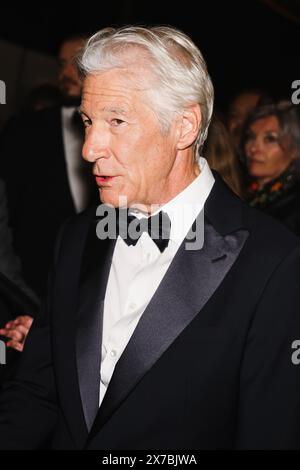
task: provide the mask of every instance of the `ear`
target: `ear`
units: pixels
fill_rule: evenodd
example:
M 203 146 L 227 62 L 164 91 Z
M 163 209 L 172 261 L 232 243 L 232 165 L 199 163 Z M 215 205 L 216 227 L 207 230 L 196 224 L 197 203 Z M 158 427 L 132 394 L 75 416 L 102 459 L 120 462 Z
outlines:
M 201 124 L 202 119 L 200 107 L 198 104 L 194 104 L 185 109 L 181 116 L 181 120 L 180 120 L 178 132 L 179 132 L 179 136 L 177 144 L 177 150 L 183 150 L 193 145 L 198 135 Z

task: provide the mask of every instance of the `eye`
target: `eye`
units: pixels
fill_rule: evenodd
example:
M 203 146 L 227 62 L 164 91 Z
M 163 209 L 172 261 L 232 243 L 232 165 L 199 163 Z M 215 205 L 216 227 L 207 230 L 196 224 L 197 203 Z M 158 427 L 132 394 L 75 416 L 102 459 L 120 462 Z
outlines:
M 273 143 L 278 143 L 278 136 L 275 134 L 270 134 L 272 133 L 268 134 L 267 134 L 264 139 L 265 142 L 268 143 L 272 144 Z
M 83 122 L 85 128 L 92 126 L 90 125 L 92 125 L 92 121 L 91 120 L 87 118 L 86 120 L 84 117 Z
M 118 127 L 124 123 L 126 121 L 124 121 L 120 119 L 115 118 L 111 120 L 111 124 L 116 127 Z

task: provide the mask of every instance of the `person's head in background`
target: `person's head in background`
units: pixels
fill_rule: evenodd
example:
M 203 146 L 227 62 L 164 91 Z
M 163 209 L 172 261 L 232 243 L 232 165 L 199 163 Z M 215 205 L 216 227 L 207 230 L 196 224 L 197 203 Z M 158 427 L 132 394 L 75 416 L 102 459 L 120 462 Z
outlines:
M 68 38 L 61 44 L 58 55 L 59 69 L 58 81 L 60 90 L 62 94 L 63 105 L 70 106 L 78 106 L 80 102 L 82 87 L 81 81 L 79 77 L 75 61 L 77 55 L 86 42 L 86 37 L 82 35 L 72 37 Z
M 230 135 L 222 121 L 216 113 L 214 112 L 210 125 L 207 138 L 204 144 L 203 151 L 203 156 L 207 160 L 209 165 L 213 170 L 217 171 L 228 185 L 237 195 L 242 196 L 241 168 L 235 152 L 233 144 Z
M 228 107 L 227 120 L 227 127 L 233 141 L 233 143 L 237 151 L 239 150 L 240 142 L 244 124 L 245 124 L 247 118 L 253 111 L 257 106 L 261 104 L 265 104 L 270 103 L 271 99 L 267 93 L 262 90 L 256 89 L 246 89 L 241 91 L 234 95 L 230 102 Z
M 300 110 L 289 102 L 284 101 L 274 104 L 260 107 L 255 110 L 246 123 L 244 134 L 242 140 L 242 147 L 245 154 L 248 172 L 249 176 L 257 182 L 260 188 L 279 177 L 293 166 L 293 171 L 299 171 L 296 164 L 300 155 Z

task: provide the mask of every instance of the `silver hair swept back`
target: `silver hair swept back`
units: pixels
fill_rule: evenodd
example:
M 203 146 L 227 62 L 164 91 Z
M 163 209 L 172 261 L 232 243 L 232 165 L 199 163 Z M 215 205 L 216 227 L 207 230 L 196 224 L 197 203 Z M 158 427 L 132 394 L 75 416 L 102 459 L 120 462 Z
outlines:
M 198 103 L 201 109 L 202 121 L 195 147 L 196 148 L 195 157 L 197 159 L 206 137 L 213 110 L 214 91 L 204 58 L 198 48 L 189 37 L 182 32 L 172 27 L 162 26 L 151 27 L 133 26 L 118 28 L 106 28 L 99 31 L 89 39 L 78 57 L 78 68 L 82 77 L 115 68 L 127 68 L 134 65 L 143 52 L 143 58 L 154 78 L 154 82 L 149 93 L 151 94 L 152 106 L 157 115 L 163 131 L 167 131 L 176 113 L 180 113 L 190 105 Z

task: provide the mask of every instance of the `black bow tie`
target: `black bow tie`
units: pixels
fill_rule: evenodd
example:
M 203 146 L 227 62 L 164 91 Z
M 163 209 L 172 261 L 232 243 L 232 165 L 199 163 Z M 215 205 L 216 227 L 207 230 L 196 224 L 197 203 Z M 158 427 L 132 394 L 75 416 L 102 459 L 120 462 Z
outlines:
M 162 253 L 168 245 L 171 225 L 171 221 L 167 213 L 161 211 L 155 215 L 148 218 L 145 217 L 140 219 L 134 216 L 129 215 L 125 218 L 120 219 L 118 225 L 119 235 L 121 236 L 128 246 L 135 245 L 139 239 L 143 232 L 147 232 Z M 127 224 L 125 222 L 127 217 Z

